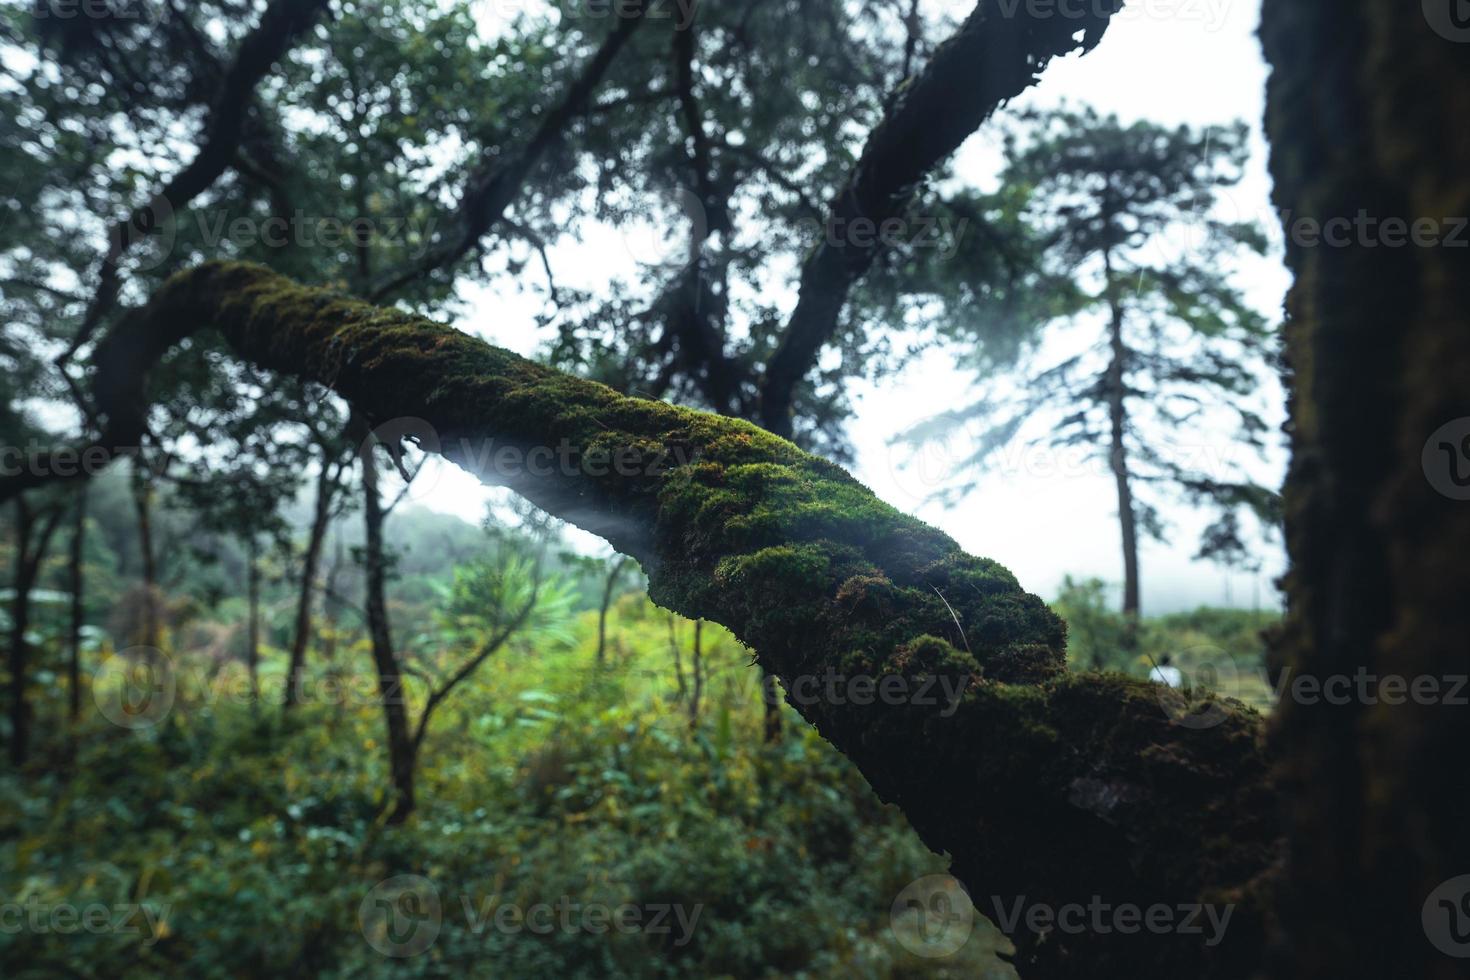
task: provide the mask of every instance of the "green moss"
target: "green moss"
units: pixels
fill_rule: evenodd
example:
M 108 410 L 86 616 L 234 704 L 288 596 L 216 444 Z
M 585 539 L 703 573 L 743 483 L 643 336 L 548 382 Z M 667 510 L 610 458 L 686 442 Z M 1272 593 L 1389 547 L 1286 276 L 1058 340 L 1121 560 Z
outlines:
M 900 803 L 926 842 L 955 854 L 957 874 L 1014 894 L 1094 887 L 1097 880 L 1128 881 L 1136 894 L 1193 896 L 1196 885 L 1244 880 L 1244 843 L 1207 868 L 1194 868 L 1204 840 L 1220 836 L 1226 803 L 1237 805 L 1268 783 L 1262 756 L 1239 747 L 1258 733 L 1260 720 L 1231 708 L 1217 731 L 1172 730 L 1149 685 L 1064 672 L 1065 625 L 1000 564 L 965 554 L 949 536 L 880 501 L 849 474 L 750 424 L 634 397 L 548 369 L 437 323 L 291 283 L 261 267 L 213 262 L 174 277 L 132 326 L 151 345 L 212 323 L 249 361 L 328 384 L 375 423 L 412 415 L 424 419 L 442 435 L 607 454 L 629 449 L 643 460 L 681 460 L 683 465 L 517 477 L 506 481 L 536 504 L 606 537 L 644 565 L 654 600 L 686 616 L 723 623 L 782 679 L 831 670 L 913 680 L 946 679 L 956 702 L 911 698 L 865 706 L 820 701 L 798 709 L 861 768 L 880 796 Z
M 903 674 L 924 674 L 957 675 L 978 673 L 979 665 L 970 653 L 958 650 L 946 641 L 930 635 L 920 635 L 902 644 L 888 661 L 891 672 Z
M 784 545 L 765 548 L 755 553 L 724 558 L 716 568 L 715 579 L 717 584 L 730 588 L 774 588 L 798 593 L 808 590 L 812 582 L 825 580 L 831 560 L 823 548 L 812 545 L 795 546 Z

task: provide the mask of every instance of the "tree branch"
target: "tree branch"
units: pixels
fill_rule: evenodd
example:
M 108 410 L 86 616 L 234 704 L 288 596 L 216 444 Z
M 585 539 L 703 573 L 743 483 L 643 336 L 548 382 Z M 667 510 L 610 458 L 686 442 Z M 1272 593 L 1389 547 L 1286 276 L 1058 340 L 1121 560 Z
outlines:
M 437 687 L 432 686 L 424 707 L 420 715 L 412 741 L 415 753 L 419 749 L 427 733 L 428 723 L 433 712 L 453 691 L 461 683 L 477 671 L 480 666 L 522 628 L 529 619 L 539 599 L 539 585 L 518 614 L 509 623 L 480 645 L 479 649 L 447 679 Z
M 603 537 L 643 565 L 654 601 L 687 617 L 724 623 L 791 692 L 809 691 L 825 676 L 869 677 L 885 696 L 866 706 L 849 698 L 789 697 L 796 709 L 856 763 L 881 798 L 900 805 L 929 847 L 952 854 L 955 875 L 998 901 L 1041 902 L 1229 903 L 1236 907 L 1224 942 L 1207 950 L 1201 936 L 1051 935 L 1045 954 L 1076 956 L 1099 975 L 1236 976 L 1260 960 L 1268 871 L 1278 855 L 1276 801 L 1258 715 L 1237 702 L 1205 700 L 1191 706 L 1209 725 L 1178 724 L 1166 689 L 1118 676 L 1067 672 L 1064 625 L 1001 565 L 965 554 L 947 535 L 879 501 L 845 471 L 745 422 L 621 395 L 606 386 L 566 376 L 436 322 L 297 285 L 261 266 L 214 262 L 174 276 L 144 308 L 126 317 L 98 349 L 97 392 L 115 436 L 142 426 L 147 368 L 171 345 L 210 325 L 248 362 L 326 384 L 375 423 L 413 415 L 435 428 L 443 455 L 488 483 L 507 485 L 543 509 Z M 30 478 L 0 482 L 0 501 Z M 525 466 L 506 465 L 505 449 L 521 453 Z M 489 438 L 497 453 L 476 451 Z
M 882 246 L 881 238 L 856 222 L 870 222 L 876 231 L 885 222 L 902 216 L 919 181 L 950 154 L 1003 103 L 1028 88 L 1053 57 L 1096 46 L 1121 0 L 1111 0 L 1066 14 L 1050 7 L 985 0 L 936 52 L 922 72 L 904 85 L 896 101 L 872 133 L 849 179 L 828 205 L 825 238 L 809 255 L 802 269 L 797 304 L 762 380 L 759 422 L 768 430 L 787 437 L 792 433 L 791 411 L 796 387 L 815 365 L 822 348 L 833 337 L 850 289 L 867 269 Z
M 147 233 L 153 222 L 166 219 L 166 214 L 181 210 L 216 181 L 237 158 L 241 137 L 255 87 L 327 4 L 327 0 L 274 0 L 262 15 L 259 25 L 245 37 L 219 88 L 219 94 L 211 108 L 197 156 L 177 173 L 150 203 L 138 208 L 112 228 L 109 248 L 99 270 L 99 282 L 77 334 L 59 362 L 63 366 L 88 341 L 115 304 L 121 287 L 118 263 L 133 244 Z
M 619 53 L 645 19 L 641 12 L 637 17 L 619 17 L 617 24 L 569 88 L 561 102 L 543 118 L 529 143 L 504 163 L 488 155 L 468 180 L 457 211 L 463 225 L 454 236 L 436 243 L 421 260 L 395 272 L 369 292 L 369 298 L 375 302 L 385 301 L 407 285 L 436 271 L 451 265 L 468 254 L 493 227 L 518 194 L 534 167 L 563 137 L 573 121 L 585 111 L 593 93 Z

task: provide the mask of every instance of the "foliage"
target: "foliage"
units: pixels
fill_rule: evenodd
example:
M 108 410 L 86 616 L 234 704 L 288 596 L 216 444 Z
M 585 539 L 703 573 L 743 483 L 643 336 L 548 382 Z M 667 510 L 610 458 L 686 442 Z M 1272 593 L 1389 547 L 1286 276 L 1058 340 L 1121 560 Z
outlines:
M 944 870 L 892 807 L 881 805 L 850 763 L 793 716 L 783 744 L 762 746 L 759 685 L 745 651 L 714 626 L 703 629 L 708 673 L 704 722 L 691 732 L 674 684 L 665 613 L 632 594 L 615 609 L 613 654 L 605 671 L 591 670 L 596 614 L 580 617 L 572 644 L 539 644 L 493 660 L 449 703 L 426 748 L 419 813 L 405 828 L 385 828 L 376 819 L 382 784 L 379 711 L 362 697 L 321 698 L 328 671 L 348 693 L 373 690 L 360 649 L 330 665 L 315 657 L 306 689 L 319 695 L 287 722 L 252 709 L 231 670 L 212 676 L 184 662 L 175 709 L 155 728 L 125 733 L 93 717 L 80 733 L 76 760 L 32 781 L 0 779 L 0 892 L 45 903 L 145 905 L 165 923 L 156 942 L 140 914 L 137 935 L 38 932 L 0 933 L 0 971 L 17 978 L 70 972 L 98 977 L 399 976 L 522 975 L 905 977 L 1013 976 L 992 957 L 1005 942 L 983 919 L 960 954 L 928 961 L 905 951 L 889 931 L 889 904 L 911 879 Z M 563 895 L 582 903 L 677 903 L 701 908 L 688 944 L 674 945 L 676 935 L 506 932 L 477 917 L 491 904 L 553 902 Z M 359 907 L 375 883 L 398 874 L 421 874 L 436 882 L 444 926 L 432 948 L 413 959 L 391 959 L 376 953 L 360 931 Z M 267 650 L 279 680 L 285 654 Z M 677 639 L 687 646 L 693 630 L 684 622 Z
M 1234 275 L 1239 256 L 1265 250 L 1264 234 L 1257 224 L 1228 217 L 1228 190 L 1239 181 L 1247 152 L 1245 124 L 1197 129 L 1119 120 L 1091 109 L 1037 112 L 1008 134 L 1001 193 L 973 204 L 1013 271 L 986 282 L 1011 284 L 990 301 L 1000 309 L 984 323 L 953 320 L 950 337 L 974 348 L 969 358 L 984 385 L 974 402 L 925 422 L 906 435 L 915 443 L 949 437 L 962 428 L 972 441 L 955 466 L 956 482 L 940 495 L 949 502 L 975 490 L 994 454 L 1013 442 L 1043 445 L 1060 452 L 1075 450 L 1127 483 L 1125 549 L 1135 520 L 1140 537 L 1166 538 L 1158 503 L 1170 494 L 1217 515 L 1201 537 L 1199 556 L 1239 566 L 1251 563 L 1250 532 L 1273 533 L 1280 520 L 1279 496 L 1251 479 L 1251 464 L 1263 452 L 1268 429 L 1255 396 L 1274 354 L 1270 323 L 1245 300 Z M 1028 352 L 1013 371 L 997 373 L 990 324 L 1018 317 L 1044 325 L 1058 343 Z M 1072 348 L 1078 334 L 1084 343 L 1058 359 L 1053 351 Z
M 1099 579 L 1075 580 L 1068 575 L 1052 607 L 1068 621 L 1068 652 L 1073 668 L 1113 671 L 1146 678 L 1152 668 L 1167 657 L 1189 683 L 1204 683 L 1224 695 L 1236 698 L 1266 713 L 1274 709 L 1274 696 L 1266 674 L 1266 633 L 1280 624 L 1281 614 L 1277 611 L 1206 607 L 1142 619 L 1134 649 L 1128 646 L 1128 623 L 1109 606 L 1109 586 Z
M 809 256 L 822 205 L 880 188 L 891 151 L 854 171 L 852 160 L 906 99 L 943 25 L 885 0 L 799 0 L 710 6 L 677 33 L 543 12 L 484 31 L 474 2 L 429 0 L 169 4 L 124 0 L 106 16 L 61 22 L 43 6 L 4 9 L 2 90 L 13 105 L 0 172 L 31 228 L 1 222 L 0 443 L 51 436 L 28 401 L 41 397 L 84 434 L 120 423 L 118 388 L 142 383 L 141 369 L 110 378 L 143 316 L 120 316 L 99 348 L 91 330 L 184 282 L 201 258 L 254 261 L 203 265 L 202 277 L 266 268 L 377 303 L 360 317 L 304 288 L 174 290 L 168 330 L 205 324 L 275 345 L 261 363 L 289 374 L 315 357 L 315 380 L 352 395 L 354 374 L 415 361 L 367 386 L 411 396 L 360 418 L 398 414 L 425 379 L 441 407 L 468 381 L 462 408 L 540 429 L 553 414 L 594 450 L 628 433 L 694 445 L 700 458 L 658 495 L 661 558 L 693 550 L 688 566 L 649 561 L 660 600 L 750 627 L 778 668 L 812 652 L 843 654 L 842 668 L 974 679 L 962 724 L 981 741 L 1015 747 L 985 761 L 993 817 L 1033 784 L 1038 761 L 1107 721 L 1080 710 L 1052 729 L 1044 698 L 1102 697 L 1126 710 L 1130 738 L 1154 730 L 1146 686 L 1009 686 L 1057 672 L 1062 624 L 997 565 L 961 554 L 946 537 L 883 506 L 839 470 L 763 433 L 562 377 L 514 406 L 494 405 L 496 380 L 550 377 L 528 361 L 423 339 L 399 303 L 433 314 L 459 306 L 461 283 L 537 292 L 526 266 L 539 257 L 553 362 L 624 390 L 750 416 L 756 377 L 790 335 L 770 286 Z M 961 955 L 937 963 L 908 956 L 886 928 L 894 894 L 942 864 L 811 729 L 764 746 L 754 673 L 728 634 L 695 626 L 701 714 L 671 680 L 662 619 L 637 596 L 619 602 L 605 668 L 590 673 L 588 600 L 607 568 L 572 559 L 528 558 L 512 538 L 437 549 L 422 513 L 393 558 L 392 609 L 408 648 L 394 651 L 373 590 L 378 678 L 366 674 L 368 644 L 352 621 L 361 587 L 336 578 L 356 539 L 337 525 L 319 632 L 292 627 L 288 598 L 312 606 L 313 572 L 296 589 L 266 573 L 257 700 L 235 661 L 243 618 L 256 651 L 258 535 L 287 545 L 305 472 L 347 457 L 338 405 L 321 390 L 233 364 L 210 332 L 180 342 L 153 373 L 137 436 L 149 448 L 130 474 L 157 515 L 144 609 L 164 598 L 177 704 L 142 732 L 63 722 L 60 627 L 37 592 L 35 688 L 41 756 L 0 783 L 0 851 L 8 893 L 49 906 L 143 904 L 151 932 L 0 930 L 6 974 L 261 976 L 504 973 L 873 976 L 998 973 L 995 930 L 983 925 Z M 942 252 L 910 242 L 884 249 L 868 282 L 832 293 L 834 330 L 797 374 L 797 440 L 841 458 L 846 377 L 889 369 L 890 328 L 944 323 L 971 334 L 977 365 L 1014 362 L 1040 324 L 1099 298 L 1059 286 L 1054 235 L 1024 222 L 1041 176 L 1015 170 L 1012 191 L 991 197 L 955 184 L 942 161 L 957 144 L 926 125 L 915 141 L 942 149 L 881 194 L 977 226 Z M 551 940 L 481 931 L 458 910 L 560 895 L 604 902 L 675 902 L 707 916 L 692 941 L 569 933 Z M 385 826 L 381 706 L 372 700 L 400 657 L 419 719 L 444 706 L 423 754 L 422 809 L 407 827 Z M 431 877 L 450 913 L 438 944 L 409 962 L 382 958 L 357 919 L 374 883 L 403 872 Z M 97 590 L 81 610 L 120 638 L 136 633 L 137 530 L 102 493 L 82 567 Z M 641 222 L 672 226 L 689 247 L 639 263 L 639 282 L 558 289 L 551 254 Z M 899 791 L 929 739 L 891 712 L 862 734 L 883 768 L 932 843 L 936 827 L 985 825 Z M 292 633 L 312 640 L 304 705 L 276 713 Z M 322 346 L 267 335 L 277 312 L 330 330 Z M 93 691 L 108 705 L 123 657 L 101 640 Z M 123 255 L 98 246 L 141 222 L 157 239 Z M 211 157 L 219 164 L 176 201 L 154 196 Z M 1050 54 L 1021 51 L 1012 68 L 1022 89 Z M 1237 529 L 1220 523 L 1209 547 L 1226 554 Z M 80 393 L 92 357 L 97 405 Z M 716 391 L 722 361 L 734 365 L 730 391 Z M 1172 313 L 1191 285 L 1159 293 Z M 281 242 L 260 233 L 280 221 L 291 229 Z M 352 229 L 328 242 L 322 221 Z M 76 364 L 49 359 L 75 343 Z M 601 63 L 587 92 L 573 81 Z

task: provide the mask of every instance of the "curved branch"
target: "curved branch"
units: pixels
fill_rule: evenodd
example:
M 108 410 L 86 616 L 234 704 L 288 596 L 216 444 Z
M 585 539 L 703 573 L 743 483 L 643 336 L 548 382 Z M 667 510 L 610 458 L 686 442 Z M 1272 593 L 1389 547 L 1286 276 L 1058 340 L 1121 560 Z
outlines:
M 59 361 L 64 365 L 90 338 L 115 304 L 121 287 L 118 262 L 138 238 L 145 237 L 152 223 L 184 207 L 210 187 L 238 157 L 240 141 L 256 86 L 327 5 L 327 0 L 275 0 L 264 12 L 257 27 L 246 36 L 219 85 L 219 94 L 210 109 L 199 151 L 192 161 L 177 173 L 149 204 L 136 209 L 113 227 L 108 251 L 100 266 L 98 285 L 75 337 Z
M 456 212 L 462 226 L 452 236 L 440 241 L 421 260 L 393 273 L 367 295 L 376 302 L 388 301 L 406 286 L 458 261 L 473 250 L 501 218 L 520 192 L 535 167 L 565 136 L 574 121 L 586 111 L 593 94 L 618 55 L 645 19 L 641 10 L 637 16 L 622 17 L 571 84 L 560 102 L 542 118 L 529 143 L 504 163 L 488 154 L 468 179 Z
M 919 75 L 904 83 L 895 102 L 871 134 L 847 182 L 828 205 L 824 240 L 808 255 L 801 272 L 798 301 L 762 381 L 760 423 L 772 432 L 789 436 L 792 430 L 791 408 L 796 387 L 815 365 L 822 347 L 832 339 L 851 288 L 865 272 L 883 245 L 875 230 L 903 214 L 919 181 L 964 142 L 1001 104 L 1028 89 L 1052 58 L 1096 46 L 1121 0 L 1053 7 L 1010 0 L 983 0 L 952 37 L 942 44 Z
M 497 652 L 518 632 L 523 628 L 533 612 L 539 599 L 539 585 L 522 609 L 504 626 L 479 645 L 473 654 L 445 680 L 436 686 L 429 681 L 429 694 L 418 720 L 411 742 L 415 755 L 419 751 L 426 737 L 430 719 L 434 712 L 453 692 L 464 681 L 474 674 L 487 659 Z
M 900 806 L 930 848 L 951 853 L 955 873 L 972 887 L 983 912 L 1024 902 L 1229 903 L 1236 906 L 1225 941 L 1211 948 L 1197 935 L 1054 934 L 1040 947 L 1018 939 L 1026 961 L 1048 965 L 1028 975 L 1104 975 L 1242 976 L 1260 957 L 1266 872 L 1276 859 L 1276 805 L 1257 714 L 1234 702 L 1207 702 L 1209 727 L 1176 724 L 1155 686 L 1126 678 L 1065 670 L 1065 625 L 997 563 L 965 554 L 950 537 L 878 500 L 846 472 L 746 422 L 620 395 L 606 386 L 561 374 L 439 323 L 299 285 L 259 266 L 214 262 L 177 275 L 143 308 L 125 318 L 98 351 L 98 397 L 116 437 L 141 427 L 146 369 L 168 347 L 201 327 L 217 327 L 241 358 L 328 385 L 375 423 L 413 416 L 433 427 L 442 454 L 489 483 L 507 485 L 551 513 L 601 536 L 643 564 L 654 600 L 684 616 L 725 624 L 786 687 L 791 704 L 859 767 L 880 797 Z M 834 678 L 866 677 L 867 698 L 829 695 Z

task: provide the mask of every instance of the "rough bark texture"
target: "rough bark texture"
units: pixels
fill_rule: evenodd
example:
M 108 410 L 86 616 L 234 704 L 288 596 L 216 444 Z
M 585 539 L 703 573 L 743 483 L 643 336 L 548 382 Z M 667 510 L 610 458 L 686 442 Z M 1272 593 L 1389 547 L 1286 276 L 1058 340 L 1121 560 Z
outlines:
M 1235 703 L 1217 704 L 1212 727 L 1176 726 L 1153 685 L 1116 676 L 1070 675 L 1064 665 L 1065 626 L 1001 565 L 965 554 L 949 537 L 879 501 L 844 471 L 748 423 L 618 394 L 607 387 L 558 373 L 437 323 L 297 285 L 259 266 L 214 262 L 181 274 L 116 329 L 99 353 L 98 400 L 107 407 L 112 445 L 126 447 L 142 422 L 145 367 L 173 342 L 206 325 L 217 327 L 244 359 L 328 384 L 373 422 L 417 416 L 435 428 L 444 456 L 604 538 L 642 563 L 655 601 L 692 619 L 711 619 L 730 628 L 789 689 L 801 675 L 894 676 L 908 696 L 869 706 L 825 700 L 794 706 L 859 767 L 881 797 L 899 805 L 931 848 L 952 853 L 954 870 L 989 910 L 989 896 L 1029 902 L 1235 903 L 1225 943 L 1211 949 L 1196 935 L 1054 935 L 1041 946 L 1018 934 L 1028 977 L 1121 975 L 1242 976 L 1260 959 L 1266 873 L 1278 853 L 1272 789 L 1259 716 Z M 572 447 L 571 464 L 504 466 L 501 452 L 485 453 L 484 439 L 526 453 Z M 963 691 L 956 705 L 918 697 L 936 677 Z
M 1371 675 L 1440 678 L 1470 674 L 1466 557 L 1470 552 L 1470 503 L 1439 494 L 1425 473 L 1451 462 L 1425 443 L 1442 424 L 1470 413 L 1470 286 L 1464 247 L 1368 247 L 1353 230 L 1344 248 L 1288 235 L 1288 260 L 1295 274 L 1287 328 L 1293 457 L 1286 494 L 1290 555 L 1288 626 L 1275 650 L 1275 666 L 1296 678 Z M 1421 916 L 1450 914 L 1424 905 L 1437 884 L 1470 871 L 1470 785 L 1465 778 L 1465 746 L 1470 743 L 1470 708 L 1445 704 L 1369 704 L 1355 696 L 1339 705 L 1283 699 L 1276 735 L 1286 751 L 1290 887 L 1281 903 L 1285 940 L 1274 972 L 1282 978 L 1462 977 L 1467 967 L 1431 946 Z M 1261 34 L 1271 65 L 1269 126 L 1276 201 L 1291 225 L 1301 219 L 1432 219 L 1444 235 L 1470 212 L 1470 50 L 1433 30 L 1419 5 L 1384 0 L 1266 0 Z M 1470 923 L 1459 911 L 1461 933 Z

